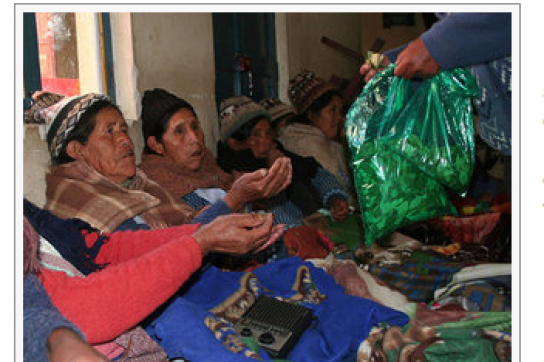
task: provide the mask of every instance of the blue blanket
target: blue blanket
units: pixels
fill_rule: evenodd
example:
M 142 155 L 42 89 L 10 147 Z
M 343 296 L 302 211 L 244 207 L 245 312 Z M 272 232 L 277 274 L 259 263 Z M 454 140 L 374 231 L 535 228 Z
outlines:
M 249 273 L 237 272 L 225 272 L 213 267 L 204 270 L 169 304 L 167 308 L 146 327 L 147 332 L 163 347 L 170 358 L 182 357 L 193 362 L 204 361 L 251 361 L 252 352 L 232 329 L 232 325 L 243 313 L 257 296 L 264 294 L 309 307 L 317 318 L 309 329 L 305 331 L 297 344 L 287 357 L 289 361 L 311 362 L 322 361 L 341 361 L 356 354 L 358 346 L 367 336 L 372 327 L 382 322 L 403 327 L 410 320 L 405 314 L 383 306 L 367 299 L 346 295 L 342 286 L 335 283 L 333 278 L 311 264 L 295 257 L 264 265 Z M 263 360 L 271 360 L 262 350 L 259 354 Z

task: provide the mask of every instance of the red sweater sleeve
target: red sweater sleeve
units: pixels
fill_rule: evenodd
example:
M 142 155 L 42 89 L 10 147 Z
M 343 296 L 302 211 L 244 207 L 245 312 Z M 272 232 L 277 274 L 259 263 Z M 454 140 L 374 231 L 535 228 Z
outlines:
M 162 229 L 131 231 L 122 231 L 106 234 L 107 240 L 100 250 L 94 261 L 98 264 L 103 264 L 107 263 L 111 266 L 119 263 L 124 262 L 148 253 L 152 250 L 170 241 L 185 235 L 191 235 L 199 228 L 200 224 L 187 224 L 179 226 Z M 84 235 L 86 243 L 89 247 L 92 246 L 100 235 L 98 232 L 93 232 Z
M 112 340 L 137 324 L 175 293 L 194 271 L 200 267 L 202 260 L 200 245 L 190 236 L 181 236 L 158 247 L 146 254 L 126 262 L 107 267 L 86 277 L 71 277 L 62 272 L 41 269 L 40 278 L 53 303 L 65 317 L 74 323 L 83 331 L 90 343 L 95 344 Z

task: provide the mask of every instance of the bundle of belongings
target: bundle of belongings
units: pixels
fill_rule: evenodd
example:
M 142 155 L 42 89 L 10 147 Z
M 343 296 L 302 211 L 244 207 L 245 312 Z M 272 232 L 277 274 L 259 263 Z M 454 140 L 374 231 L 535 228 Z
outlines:
M 323 269 L 345 288 L 346 293 L 376 301 L 380 304 L 405 313 L 410 317 L 410 322 L 401 327 L 393 326 L 384 323 L 372 328 L 370 334 L 359 347 L 356 361 L 511 361 L 511 262 L 509 253 L 499 254 L 493 250 L 510 249 L 510 243 L 507 217 L 503 214 L 498 221 L 480 242 L 474 239 L 457 243 L 445 237 L 437 244 L 425 244 L 426 240 L 438 241 L 442 223 L 455 224 L 452 218 L 427 220 L 402 231 L 422 235 L 422 239 L 416 239 L 398 231 L 366 248 L 364 243 L 353 251 L 353 259 L 338 259 L 332 252 L 327 258 L 309 260 L 315 265 Z M 479 220 L 496 217 L 492 213 L 479 215 L 456 221 L 476 224 L 471 219 Z

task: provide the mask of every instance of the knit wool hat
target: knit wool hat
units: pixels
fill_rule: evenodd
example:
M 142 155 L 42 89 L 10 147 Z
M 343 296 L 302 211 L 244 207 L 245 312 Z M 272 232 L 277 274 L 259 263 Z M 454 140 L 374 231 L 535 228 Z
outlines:
M 181 108 L 187 107 L 188 103 L 175 95 L 161 88 L 156 88 L 154 89 L 145 91 L 142 100 L 141 118 L 145 128 L 150 126 L 159 124 L 166 116 L 170 116 L 176 111 Z
M 271 98 L 265 99 L 258 103 L 265 108 L 269 112 L 271 117 L 271 121 L 273 125 L 278 121 L 288 115 L 295 115 L 296 113 L 295 109 L 291 106 L 286 104 L 275 98 Z
M 105 101 L 111 103 L 111 100 L 103 94 L 89 93 L 87 94 L 70 97 L 64 97 L 59 95 L 44 97 L 47 101 L 39 103 L 46 108 L 37 109 L 39 107 L 33 108 L 30 117 L 37 123 L 45 123 L 47 127 L 47 139 L 49 151 L 52 158 L 59 156 L 61 150 L 63 149 L 65 141 L 86 112 L 94 104 L 100 101 Z M 58 99 L 58 103 L 49 104 Z
M 271 116 L 262 106 L 245 96 L 238 96 L 225 99 L 221 101 L 219 117 L 220 117 L 221 141 L 224 142 L 233 134 L 245 124 L 249 121 L 258 117 L 263 117 L 271 121 Z
M 336 89 L 332 84 L 318 77 L 313 72 L 306 70 L 304 70 L 289 81 L 288 92 L 289 99 L 294 106 L 298 114 L 303 114 L 315 100 L 328 91 Z

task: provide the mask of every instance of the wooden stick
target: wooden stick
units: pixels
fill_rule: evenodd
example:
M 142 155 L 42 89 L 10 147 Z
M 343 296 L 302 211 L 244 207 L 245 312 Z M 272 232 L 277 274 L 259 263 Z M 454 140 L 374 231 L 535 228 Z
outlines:
M 359 92 L 362 87 L 363 83 L 363 77 L 358 71 L 351 79 L 346 87 L 344 88 L 343 93 L 344 100 L 347 104 L 351 104 Z M 327 37 L 323 36 L 320 41 L 325 44 L 358 61 L 361 65 L 365 62 L 365 58 L 362 54 L 344 46 L 341 44 Z M 370 46 L 370 51 L 375 52 L 379 52 L 383 48 L 385 41 L 378 37 L 374 41 L 371 47 Z
M 320 41 L 325 44 L 358 61 L 361 63 L 365 61 L 365 57 L 360 53 L 349 48 L 327 37 L 323 36 Z M 379 37 L 374 40 L 374 42 L 369 50 L 373 52 L 379 52 L 382 48 L 385 43 L 385 41 Z

